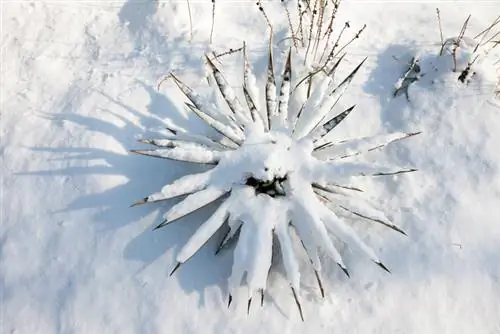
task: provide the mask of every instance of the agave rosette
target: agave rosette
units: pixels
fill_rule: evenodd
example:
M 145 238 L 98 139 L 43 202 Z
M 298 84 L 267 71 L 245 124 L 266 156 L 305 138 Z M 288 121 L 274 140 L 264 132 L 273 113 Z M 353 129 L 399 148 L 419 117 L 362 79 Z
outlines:
M 294 240 L 299 239 L 313 267 L 322 297 L 325 292 L 320 278 L 321 266 L 319 252 L 324 252 L 348 276 L 347 267 L 331 235 L 362 252 L 383 269 L 388 270 L 375 253 L 342 217 L 348 214 L 383 225 L 403 234 L 383 213 L 357 198 L 360 190 L 349 185 L 354 178 L 397 174 L 414 171 L 415 169 L 360 162 L 349 158 L 377 149 L 415 134 L 401 132 L 335 142 L 329 139 L 332 132 L 353 110 L 354 106 L 340 110 L 339 100 L 364 62 L 357 65 L 345 79 L 335 83 L 333 75 L 343 57 L 327 49 L 335 42 L 330 36 L 325 15 L 321 18 L 326 24 L 323 32 L 317 32 L 320 16 L 312 13 L 318 9 L 297 7 L 297 12 L 304 25 L 300 37 L 296 34 L 301 28 L 290 28 L 295 41 L 285 56 L 280 74 L 276 72 L 274 66 L 277 62 L 269 45 L 267 74 L 263 94 L 259 91 L 256 77 L 252 71 L 244 49 L 242 89 L 234 90 L 211 57 L 206 56 L 210 85 L 226 105 L 220 105 L 193 90 L 172 73 L 170 77 L 189 100 L 185 105 L 214 130 L 217 137 L 191 133 L 181 128 L 171 128 L 170 133 L 161 138 L 145 139 L 140 141 L 155 147 L 145 150 L 134 150 L 133 153 L 211 166 L 206 171 L 181 177 L 171 184 L 165 185 L 161 190 L 138 201 L 135 205 L 158 202 L 181 196 L 187 196 L 167 212 L 162 223 L 155 228 L 161 228 L 217 200 L 221 203 L 212 215 L 201 225 L 177 254 L 177 263 L 172 273 L 193 256 L 224 225 L 229 226 L 216 252 L 235 240 L 232 272 L 229 278 L 230 294 L 243 285 L 248 287 L 248 307 L 254 294 L 260 293 L 262 299 L 267 286 L 273 255 L 273 242 L 277 240 L 286 275 L 302 318 L 299 262 L 293 248 Z M 318 8 L 324 8 L 323 1 L 316 1 Z

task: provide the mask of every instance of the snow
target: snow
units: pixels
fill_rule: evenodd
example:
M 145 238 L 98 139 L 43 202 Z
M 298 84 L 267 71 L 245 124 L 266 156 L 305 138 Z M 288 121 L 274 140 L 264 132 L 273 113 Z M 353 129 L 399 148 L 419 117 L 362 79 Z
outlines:
M 359 333 L 500 333 L 500 265 L 498 259 L 500 240 L 497 209 L 500 198 L 499 154 L 500 128 L 499 102 L 491 97 L 499 76 L 493 66 L 498 54 L 490 54 L 475 63 L 478 73 L 467 86 L 458 83 L 447 59 L 432 76 L 440 43 L 434 7 L 439 6 L 445 38 L 457 36 L 464 19 L 471 13 L 469 38 L 484 29 L 500 11 L 497 2 L 450 3 L 350 1 L 341 4 L 338 23 L 368 24 L 363 36 L 346 50 L 353 67 L 367 56 L 368 60 L 353 80 L 341 103 L 358 106 L 334 131 L 333 142 L 381 133 L 423 131 L 420 136 L 390 145 L 384 152 L 372 152 L 367 157 L 384 158 L 388 165 L 415 165 L 420 171 L 387 178 L 358 177 L 352 184 L 364 190 L 363 196 L 408 233 L 407 237 L 366 221 L 353 221 L 353 227 L 392 271 L 390 276 L 365 258 L 356 256 L 348 249 L 339 249 L 350 274 L 349 279 L 321 254 L 322 278 L 327 298 L 322 299 L 308 260 L 294 249 L 301 270 L 300 299 L 306 322 L 301 323 L 290 289 L 282 274 L 271 274 L 263 308 L 255 302 L 248 316 L 244 301 L 227 310 L 227 281 L 233 264 L 231 251 L 214 256 L 219 240 L 212 239 L 171 277 L 167 277 L 181 248 L 216 207 L 208 207 L 155 232 L 151 230 L 174 203 L 128 208 L 130 203 L 187 174 L 203 172 L 202 167 L 127 154 L 127 150 L 138 148 L 136 137 L 145 138 L 167 118 L 182 128 L 201 132 L 202 124 L 196 115 L 182 106 L 186 99 L 171 80 L 156 91 L 158 80 L 172 71 L 192 87 L 205 84 L 204 59 L 211 22 L 211 2 L 192 2 L 193 40 L 189 42 L 189 20 L 185 2 L 6 1 L 1 3 L 2 31 L 1 97 L 2 211 L 0 242 L 1 333 L 273 333 L 278 332 Z M 217 2 L 213 47 L 219 51 L 240 45 L 245 39 L 250 63 L 260 69 L 257 77 L 265 77 L 268 51 L 266 25 L 253 2 Z M 409 86 L 408 96 L 391 97 L 412 56 L 420 56 L 422 72 L 429 73 Z M 264 5 L 271 19 L 280 17 L 278 2 Z

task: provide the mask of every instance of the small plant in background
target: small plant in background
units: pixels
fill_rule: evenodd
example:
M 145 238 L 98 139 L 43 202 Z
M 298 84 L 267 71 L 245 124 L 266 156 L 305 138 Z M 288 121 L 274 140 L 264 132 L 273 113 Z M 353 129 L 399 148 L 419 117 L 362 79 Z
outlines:
M 187 261 L 220 229 L 227 229 L 216 252 L 232 245 L 234 249 L 233 267 L 229 282 L 229 306 L 237 289 L 243 286 L 248 290 L 248 311 L 254 294 L 260 294 L 260 303 L 263 303 L 273 256 L 280 256 L 284 264 L 285 273 L 302 320 L 303 312 L 300 300 L 300 278 L 299 265 L 293 246 L 294 240 L 299 240 L 312 265 L 321 295 L 325 297 L 325 289 L 321 279 L 320 251 L 324 252 L 349 277 L 348 268 L 331 235 L 363 253 L 383 270 L 390 271 L 373 251 L 343 218 L 354 217 L 384 226 L 403 234 L 403 230 L 395 225 L 380 211 L 358 197 L 361 190 L 350 184 L 358 179 L 414 172 L 415 168 L 405 168 L 362 162 L 358 158 L 368 152 L 383 148 L 387 145 L 413 136 L 418 133 L 396 133 L 339 141 L 332 141 L 334 130 L 356 107 L 341 108 L 339 101 L 364 62 L 359 63 L 345 78 L 336 83 L 333 77 L 345 55 L 344 49 L 361 34 L 364 27 L 341 45 L 340 41 L 349 24 L 334 38 L 333 25 L 339 1 L 300 1 L 290 8 L 290 3 L 283 3 L 290 29 L 289 46 L 283 60 L 272 52 L 272 25 L 261 3 L 257 3 L 271 29 L 265 82 L 259 83 L 248 61 L 246 45 L 242 49 L 243 86 L 234 91 L 214 59 L 241 51 L 233 50 L 214 56 L 206 56 L 209 83 L 215 96 L 223 97 L 210 99 L 196 92 L 173 73 L 168 76 L 187 97 L 186 107 L 206 123 L 214 131 L 208 135 L 190 132 L 183 128 L 168 126 L 169 133 L 159 138 L 149 138 L 140 141 L 155 147 L 131 152 L 149 156 L 206 165 L 207 171 L 182 177 L 171 184 L 163 186 L 160 191 L 137 201 L 134 205 L 161 202 L 175 197 L 186 196 L 181 202 L 173 206 L 164 216 L 164 220 L 155 229 L 161 228 L 211 203 L 220 203 L 215 213 L 204 222 L 177 254 L 177 262 L 171 274 Z M 279 254 L 275 254 L 274 240 L 279 244 Z M 275 69 L 277 63 L 285 64 L 280 72 Z
M 404 93 L 408 102 L 409 100 L 408 89 L 411 84 L 419 80 L 422 76 L 419 61 L 416 57 L 412 57 L 412 58 L 408 63 L 408 67 L 404 74 L 402 78 L 399 79 L 395 86 L 394 97 L 396 97 Z
M 431 72 L 444 73 L 450 71 L 457 74 L 457 81 L 464 84 L 468 84 L 472 82 L 477 73 L 476 68 L 479 63 L 489 62 L 498 57 L 498 48 L 500 36 L 500 16 L 473 38 L 466 35 L 469 27 L 470 15 L 465 20 L 458 35 L 455 37 L 444 39 L 441 23 L 441 18 L 439 9 L 437 9 L 437 17 L 440 35 L 440 48 L 437 56 L 428 55 L 412 57 L 403 75 L 395 86 L 394 96 L 398 96 L 404 93 L 409 101 L 408 89 L 412 84 L 418 81 L 423 77 Z

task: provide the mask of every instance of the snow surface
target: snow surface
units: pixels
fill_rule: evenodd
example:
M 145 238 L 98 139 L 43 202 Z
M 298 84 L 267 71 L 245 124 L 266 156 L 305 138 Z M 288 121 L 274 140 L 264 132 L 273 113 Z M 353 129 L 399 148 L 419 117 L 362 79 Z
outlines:
M 218 51 L 239 47 L 246 40 L 250 62 L 259 66 L 264 77 L 267 52 L 266 26 L 253 2 L 218 2 L 213 47 L 207 44 L 211 20 L 211 3 L 191 2 L 194 30 L 191 43 L 186 2 L 6 1 L 1 3 L 2 32 L 1 105 L 2 195 L 0 284 L 1 298 L 0 333 L 274 333 L 278 332 L 371 333 L 500 333 L 500 231 L 497 209 L 500 198 L 500 108 L 492 96 L 494 79 L 491 68 L 466 87 L 457 83 L 456 73 L 446 72 L 424 77 L 409 87 L 409 103 L 404 96 L 392 99 L 393 89 L 412 56 L 422 56 L 422 69 L 432 68 L 440 44 L 434 7 L 439 6 L 445 38 L 456 36 L 469 12 L 471 37 L 485 28 L 500 11 L 497 2 L 405 2 L 347 1 L 341 5 L 339 22 L 349 19 L 352 25 L 369 25 L 362 38 L 350 48 L 347 58 L 355 67 L 365 56 L 369 58 L 348 89 L 344 104 L 357 107 L 336 130 L 336 141 L 387 132 L 424 131 L 420 135 L 393 145 L 382 154 L 393 164 L 418 166 L 419 172 L 391 178 L 363 179 L 355 185 L 387 212 L 390 219 L 409 232 L 407 238 L 382 227 L 358 221 L 354 227 L 392 271 L 390 276 L 354 251 L 345 248 L 343 256 L 352 276 L 348 280 L 333 262 L 323 261 L 323 277 L 327 298 L 322 301 L 310 264 L 301 260 L 302 305 L 306 322 L 301 324 L 289 287 L 280 274 L 271 274 L 272 283 L 263 308 L 255 302 L 248 316 L 245 302 L 227 308 L 227 278 L 231 270 L 231 251 L 213 256 L 218 240 L 213 240 L 169 278 L 178 250 L 215 209 L 209 207 L 158 231 L 150 230 L 176 201 L 161 206 L 128 208 L 129 204 L 185 174 L 203 172 L 191 165 L 127 154 L 128 149 L 137 148 L 136 138 L 144 138 L 167 117 L 182 127 L 199 131 L 203 123 L 183 107 L 183 97 L 174 83 L 164 83 L 158 93 L 156 83 L 171 70 L 193 86 L 205 86 L 203 53 L 212 48 Z M 268 5 L 268 15 L 279 17 L 278 6 Z

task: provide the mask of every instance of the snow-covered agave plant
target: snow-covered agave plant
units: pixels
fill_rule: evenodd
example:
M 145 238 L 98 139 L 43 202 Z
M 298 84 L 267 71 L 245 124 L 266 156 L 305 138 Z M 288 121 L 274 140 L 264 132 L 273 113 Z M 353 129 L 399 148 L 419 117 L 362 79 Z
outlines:
M 312 35 L 311 43 L 324 43 L 316 48 L 321 50 L 330 46 L 328 29 L 315 42 L 318 14 L 314 19 L 311 8 L 310 16 L 303 12 L 301 20 L 311 20 L 302 29 L 299 45 L 292 45 L 280 63 L 269 46 L 267 74 L 262 92 L 244 51 L 242 89 L 234 90 L 211 57 L 206 56 L 209 83 L 221 100 L 209 99 L 193 90 L 174 74 L 169 76 L 188 99 L 186 106 L 214 130 L 214 137 L 189 132 L 181 128 L 171 128 L 169 134 L 161 138 L 145 139 L 140 142 L 153 145 L 151 149 L 132 151 L 138 154 L 210 166 L 206 171 L 181 177 L 171 184 L 165 185 L 161 190 L 138 201 L 134 205 L 158 202 L 180 196 L 188 195 L 166 213 L 163 222 L 155 228 L 161 228 L 213 202 L 221 203 L 213 214 L 201 225 L 177 254 L 177 262 L 171 274 L 187 261 L 225 224 L 229 227 L 216 252 L 231 244 L 235 246 L 232 272 L 229 278 L 229 305 L 236 289 L 246 285 L 248 289 L 248 309 L 253 295 L 260 292 L 261 304 L 266 289 L 273 256 L 281 256 L 286 276 L 303 321 L 300 299 L 300 281 L 299 262 L 293 248 L 294 239 L 301 243 L 312 265 L 322 297 L 325 291 L 320 277 L 321 266 L 319 253 L 324 252 L 348 276 L 347 267 L 331 235 L 361 251 L 384 270 L 388 270 L 375 253 L 342 218 L 348 214 L 380 224 L 404 234 L 379 211 L 355 198 L 361 190 L 349 185 L 353 178 L 398 174 L 416 170 L 356 162 L 351 158 L 413 135 L 415 133 L 396 133 L 336 142 L 330 139 L 332 131 L 347 117 L 354 107 L 339 110 L 339 100 L 362 64 L 358 65 L 346 78 L 337 83 L 333 75 L 342 58 L 326 57 L 321 64 L 306 60 L 307 42 Z M 278 74 L 274 67 L 277 63 L 284 64 Z M 278 241 L 279 247 L 273 247 L 273 241 Z

